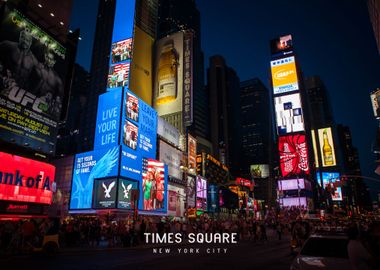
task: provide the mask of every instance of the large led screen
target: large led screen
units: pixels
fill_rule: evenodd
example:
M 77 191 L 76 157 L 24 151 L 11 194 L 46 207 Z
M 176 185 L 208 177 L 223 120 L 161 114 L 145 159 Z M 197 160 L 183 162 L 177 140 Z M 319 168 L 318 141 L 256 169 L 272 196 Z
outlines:
M 251 177 L 256 178 L 265 178 L 269 177 L 269 165 L 267 164 L 255 164 L 250 166 Z
M 336 189 L 334 193 L 332 195 L 332 200 L 335 201 L 341 201 L 343 200 L 342 196 L 342 192 L 341 187 L 337 187 L 335 183 L 335 187 L 334 187 L 334 183 L 339 182 L 340 182 L 340 173 L 336 172 L 322 172 L 322 177 L 323 187 L 326 188 L 329 184 L 331 188 L 334 188 Z
M 162 141 L 160 141 L 159 144 L 159 160 L 164 163 L 168 165 L 168 172 L 169 176 L 172 176 L 178 179 L 182 179 L 182 172 L 180 169 L 182 156 L 182 152 Z
M 0 200 L 48 204 L 52 204 L 53 186 L 55 175 L 55 166 L 42 162 L 2 152 L 0 152 Z
M 121 137 L 122 145 L 122 157 L 120 174 L 125 177 L 137 180 L 141 179 L 142 158 L 156 158 L 157 123 L 157 114 L 155 110 L 140 99 L 135 94 L 124 88 L 124 92 L 122 116 L 122 133 Z
M 65 60 L 66 48 L 60 44 L 35 24 L 18 11 L 14 10 L 4 12 L 0 22 L 0 133 L 0 138 L 5 141 L 14 143 L 43 153 L 54 154 L 57 132 L 57 125 L 63 107 L 64 93 L 64 85 L 66 73 L 66 64 Z
M 122 209 L 128 209 L 130 210 L 135 208 L 135 201 L 133 201 L 133 192 L 137 190 L 138 190 L 138 182 L 136 181 L 132 181 L 125 179 L 119 178 L 118 188 L 117 207 L 117 208 Z
M 272 56 L 276 56 L 285 55 L 292 52 L 293 48 L 292 36 L 290 35 L 285 35 L 272 40 L 271 41 L 270 43 L 271 51 Z
M 75 157 L 70 200 L 70 209 L 90 209 L 92 206 L 92 199 L 94 180 L 98 178 L 101 178 L 117 176 L 118 172 L 119 152 L 120 146 L 116 146 L 112 148 L 105 148 L 98 150 L 77 154 Z
M 112 178 L 110 179 L 96 179 L 94 180 L 93 203 L 93 208 L 98 209 L 116 208 L 117 185 L 117 178 Z
M 274 94 L 280 94 L 292 91 L 299 90 L 296 65 L 295 64 L 295 60 L 294 56 L 289 57 L 271 61 L 271 65 L 272 81 Z
M 293 94 L 277 97 L 274 98 L 275 102 L 276 119 L 277 125 L 277 129 L 278 135 L 284 135 L 295 132 L 304 131 L 304 116 L 299 93 L 295 93 L 297 94 Z
M 131 60 L 132 54 L 132 38 L 129 38 L 124 40 L 113 43 L 111 47 L 111 63 L 113 64 L 123 62 L 129 60 Z
M 115 64 L 115 65 L 110 66 L 109 71 L 107 85 L 108 88 L 113 88 L 127 86 L 128 84 L 129 75 L 130 67 L 130 62 L 126 62 L 126 63 Z
M 122 90 L 123 89 L 119 88 L 112 92 L 108 92 L 103 94 L 99 96 L 98 103 L 97 118 L 96 123 L 95 134 L 94 149 L 105 147 L 111 147 L 117 145 L 119 140 L 120 119 L 122 94 Z
M 311 184 L 309 181 L 302 178 L 298 178 L 300 179 L 293 179 L 279 180 L 278 183 L 278 189 L 283 191 L 290 190 L 296 190 L 301 189 L 299 190 L 305 189 L 310 190 L 312 189 Z
M 319 141 L 320 151 L 322 162 L 322 166 L 325 167 L 336 166 L 336 160 L 334 144 L 333 139 L 331 127 L 327 128 L 318 129 L 318 135 Z
M 308 152 L 307 143 L 306 145 L 305 135 L 296 134 L 298 135 L 293 135 L 283 136 L 279 137 L 279 146 L 280 164 L 281 172 L 283 177 L 302 174 L 309 174 Z
M 207 180 L 204 178 L 200 176 L 197 176 L 196 179 L 196 186 L 197 194 L 196 203 L 197 209 L 203 210 L 206 211 L 207 209 Z
M 182 217 L 184 214 L 184 205 L 186 197 L 185 192 L 185 190 L 181 187 L 174 185 L 170 185 L 169 183 L 168 188 L 168 214 L 174 216 L 178 217 Z
M 162 162 L 150 158 L 148 159 L 143 159 L 142 174 L 142 185 L 140 197 L 139 208 L 144 211 L 166 212 L 168 203 L 167 200 L 168 196 L 167 187 L 167 166 Z
M 291 206 L 300 207 L 308 207 L 308 201 L 306 197 L 286 197 L 288 198 L 284 198 L 280 199 L 280 205 L 283 207 L 293 207 Z

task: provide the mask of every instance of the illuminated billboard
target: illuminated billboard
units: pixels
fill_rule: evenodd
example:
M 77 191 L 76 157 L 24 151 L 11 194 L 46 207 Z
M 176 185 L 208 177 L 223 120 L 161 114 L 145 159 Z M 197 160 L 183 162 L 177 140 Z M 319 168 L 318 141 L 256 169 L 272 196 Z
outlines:
M 198 175 L 196 178 L 196 186 L 197 190 L 196 201 L 196 205 L 197 209 L 203 210 L 206 211 L 207 209 L 207 180 L 204 178 Z
M 128 84 L 129 74 L 130 68 L 130 64 L 131 63 L 127 62 L 125 63 L 117 64 L 110 66 L 109 71 L 107 83 L 107 87 L 109 88 L 113 88 L 127 86 Z
M 111 147 L 117 145 L 119 141 L 119 137 L 121 105 L 122 89 L 120 88 L 112 92 L 108 92 L 103 94 L 99 96 L 98 102 L 98 106 L 96 124 L 95 130 L 94 149 L 105 147 Z
M 377 90 L 371 93 L 370 96 L 373 110 L 375 118 L 380 118 L 380 89 L 377 89 Z
M 299 87 L 294 55 L 293 57 L 289 57 L 271 61 L 271 67 L 272 81 L 274 94 L 280 94 L 292 91 L 299 90 Z
M 42 162 L 2 152 L 0 152 L 0 200 L 36 203 L 41 204 L 51 204 L 52 202 L 53 189 L 55 174 L 55 166 Z
M 251 177 L 256 178 L 265 178 L 269 177 L 269 165 L 267 164 L 255 164 L 250 166 Z
M 157 121 L 158 119 L 157 126 L 157 134 L 164 138 L 166 140 L 171 143 L 177 147 L 179 147 L 180 135 L 178 129 L 174 127 L 174 126 L 170 124 L 162 118 L 158 116 Z
M 220 208 L 219 201 L 219 190 L 218 186 L 214 184 L 210 184 L 208 187 L 208 190 L 207 194 L 208 198 L 207 199 L 208 205 L 207 210 L 212 213 L 219 212 Z
M 305 135 L 298 134 L 294 135 L 283 136 L 279 137 L 279 146 L 280 164 L 281 172 L 283 177 L 302 174 L 309 174 L 308 154 L 308 150 L 306 142 Z
M 285 55 L 291 53 L 292 53 L 293 47 L 292 36 L 290 35 L 285 35 L 272 40 L 271 39 L 270 45 L 271 49 L 271 53 L 273 57 L 276 56 Z
M 58 127 L 57 124 L 60 118 L 65 97 L 64 86 L 66 75 L 66 48 L 55 40 L 17 10 L 9 10 L 4 6 L 4 12 L 0 24 L 0 121 L 0 138 L 5 141 L 14 143 L 41 152 L 49 154 L 54 154 Z
M 112 208 L 116 208 L 116 204 L 117 188 L 117 178 L 112 178 L 110 179 L 96 179 L 94 180 L 93 203 L 93 208 L 98 209 Z
M 146 159 L 144 157 L 142 167 L 142 185 L 139 204 L 139 209 L 145 211 L 166 212 L 168 203 L 167 200 L 168 196 L 167 187 L 167 168 L 164 163 L 150 158 Z
M 177 114 L 181 115 L 185 125 L 190 125 L 192 121 L 192 87 L 193 83 L 192 52 L 192 36 L 190 33 L 181 31 L 167 37 L 160 39 L 156 44 L 155 52 L 157 56 L 155 61 L 153 106 L 157 111 L 158 115 L 162 116 L 170 114 Z
M 197 156 L 197 143 L 196 139 L 189 134 L 188 135 L 188 166 L 190 170 L 194 170 L 192 172 L 193 174 L 197 173 L 195 172 L 197 164 L 196 160 Z
M 334 144 L 333 140 L 332 131 L 330 127 L 326 128 L 318 129 L 318 135 L 319 141 L 320 151 L 322 162 L 322 167 L 336 166 L 336 160 Z
M 138 190 L 138 182 L 125 179 L 119 178 L 118 185 L 118 189 L 117 204 L 117 208 L 122 209 L 134 209 L 133 192 L 134 190 Z
M 168 175 L 174 177 L 178 179 L 182 179 L 182 172 L 180 169 L 182 156 L 182 152 L 162 141 L 160 141 L 159 144 L 159 160 L 164 163 L 168 165 Z
M 155 110 L 136 96 L 136 95 L 124 87 L 124 92 L 122 116 L 122 133 L 121 137 L 122 145 L 121 164 L 120 175 L 136 180 L 141 179 L 141 166 L 143 158 L 156 158 L 157 123 L 157 114 Z
M 99 150 L 82 153 L 76 155 L 74 165 L 70 201 L 70 210 L 79 209 L 90 209 L 92 206 L 92 199 L 94 180 L 99 178 L 114 177 L 118 175 L 119 149 L 120 149 L 119 145 L 112 148 L 104 148 Z
M 304 197 L 288 197 L 284 198 L 281 198 L 279 202 L 282 207 L 293 207 L 291 206 L 300 207 L 308 207 L 308 198 Z
M 309 181 L 302 178 L 297 178 L 299 179 L 291 179 L 279 180 L 278 183 L 278 189 L 281 191 L 294 190 L 298 190 L 298 189 L 302 190 L 303 189 L 312 190 L 312 187 L 310 182 Z
M 187 176 L 187 185 L 186 189 L 187 199 L 187 206 L 190 208 L 192 208 L 196 206 L 196 179 L 194 176 L 188 175 Z
M 315 164 L 316 168 L 320 168 L 319 167 L 318 150 L 316 141 L 315 130 L 311 130 L 312 141 L 313 147 L 314 156 Z
M 168 214 L 174 216 L 178 217 L 182 217 L 184 214 L 184 205 L 186 196 L 183 188 L 173 185 L 169 184 L 168 187 Z
M 113 64 L 123 62 L 129 60 L 131 60 L 132 54 L 132 38 L 129 38 L 124 40 L 113 43 L 111 47 L 111 63 Z
M 304 117 L 301 103 L 300 94 L 296 93 L 292 94 L 274 98 L 275 102 L 276 119 L 277 125 L 277 129 L 278 135 L 284 135 L 295 132 L 304 131 Z
M 341 201 L 343 200 L 341 187 L 335 185 L 337 185 L 336 182 L 340 182 L 340 173 L 336 172 L 322 172 L 322 179 L 323 187 L 326 188 L 329 184 L 330 186 L 330 188 L 335 188 L 335 192 L 332 195 L 332 200 L 335 201 Z

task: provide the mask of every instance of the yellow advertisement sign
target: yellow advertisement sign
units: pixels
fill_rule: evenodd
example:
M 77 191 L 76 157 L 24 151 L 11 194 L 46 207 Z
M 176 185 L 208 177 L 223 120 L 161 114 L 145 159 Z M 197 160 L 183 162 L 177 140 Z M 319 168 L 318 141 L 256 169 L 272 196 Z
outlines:
M 322 167 L 325 167 L 336 166 L 336 159 L 334 146 L 332 132 L 330 127 L 326 128 L 318 129 L 318 136 L 319 140 L 320 152 L 322 160 Z
M 295 64 L 295 60 L 294 55 L 290 57 L 284 58 L 272 61 L 271 62 L 271 68 L 273 88 L 274 94 L 279 94 L 297 90 L 299 89 L 298 82 L 297 72 Z
M 136 25 L 134 30 L 133 51 L 133 56 L 131 65 L 130 70 L 130 81 L 129 86 L 130 90 L 134 93 L 145 102 L 151 106 L 152 104 L 152 50 L 154 42 L 154 39 L 138 27 Z

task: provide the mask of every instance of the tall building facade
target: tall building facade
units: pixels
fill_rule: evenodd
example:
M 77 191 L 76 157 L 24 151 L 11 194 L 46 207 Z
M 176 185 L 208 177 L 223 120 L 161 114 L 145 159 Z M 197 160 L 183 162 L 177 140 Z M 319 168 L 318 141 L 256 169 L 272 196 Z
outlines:
M 369 15 L 372 25 L 379 53 L 380 53 L 380 0 L 367 0 L 367 4 L 369 13 Z

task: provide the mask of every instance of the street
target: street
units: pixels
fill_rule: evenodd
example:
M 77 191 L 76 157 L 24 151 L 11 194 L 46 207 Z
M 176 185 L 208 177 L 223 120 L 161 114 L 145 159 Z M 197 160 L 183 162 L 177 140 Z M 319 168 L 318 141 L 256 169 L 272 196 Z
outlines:
M 221 245 L 210 244 L 204 245 L 181 245 L 161 246 L 162 249 L 144 246 L 133 248 L 124 249 L 120 248 L 108 249 L 88 249 L 82 248 L 62 249 L 54 258 L 47 258 L 41 255 L 27 256 L 17 256 L 0 259 L 0 263 L 4 269 L 25 269 L 29 268 L 38 269 L 66 269 L 137 269 L 238 269 L 289 269 L 291 262 L 293 258 L 290 254 L 288 237 L 280 241 L 270 237 L 268 242 L 262 243 L 255 243 L 247 241 L 242 241 L 237 244 Z

